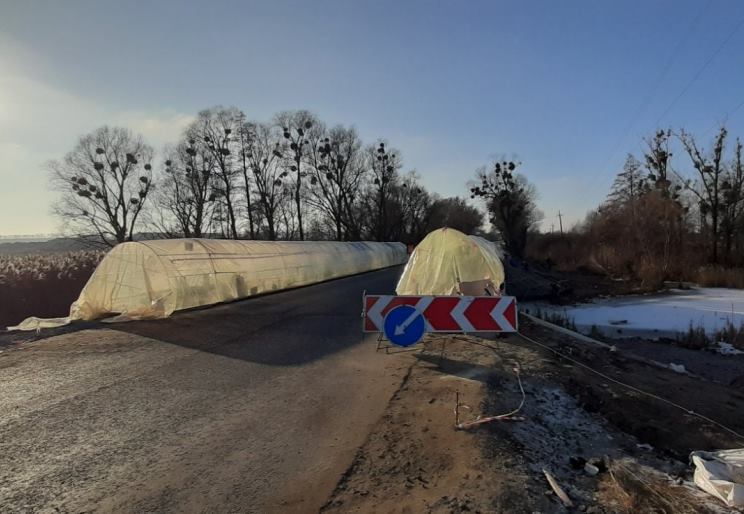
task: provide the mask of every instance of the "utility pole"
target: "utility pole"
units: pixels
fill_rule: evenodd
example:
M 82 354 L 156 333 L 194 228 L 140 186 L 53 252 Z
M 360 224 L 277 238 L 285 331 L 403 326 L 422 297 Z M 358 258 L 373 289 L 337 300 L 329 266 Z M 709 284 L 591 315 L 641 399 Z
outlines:
M 563 236 L 562 216 L 562 215 L 559 209 L 558 214 L 559 223 L 560 231 L 561 235 Z

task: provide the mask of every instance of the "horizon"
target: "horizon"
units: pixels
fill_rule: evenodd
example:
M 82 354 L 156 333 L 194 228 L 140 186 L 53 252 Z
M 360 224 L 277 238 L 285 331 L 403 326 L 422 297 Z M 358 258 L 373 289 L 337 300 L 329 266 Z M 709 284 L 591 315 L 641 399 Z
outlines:
M 541 229 L 548 232 L 560 210 L 567 230 L 603 201 L 628 152 L 641 158 L 642 139 L 658 128 L 686 128 L 707 145 L 712 129 L 725 120 L 732 136 L 744 135 L 741 88 L 744 74 L 735 64 L 736 51 L 744 41 L 744 5 L 734 2 L 637 2 L 601 6 L 589 1 L 558 5 L 545 2 L 456 5 L 416 2 L 400 6 L 390 2 L 367 5 L 327 2 L 322 8 L 300 4 L 222 3 L 209 5 L 162 2 L 156 5 L 70 2 L 65 5 L 33 1 L 20 4 L 3 3 L 0 25 L 0 63 L 6 72 L 0 80 L 0 163 L 6 193 L 0 203 L 0 233 L 9 236 L 60 233 L 61 224 L 49 211 L 55 195 L 48 185 L 47 160 L 62 158 L 82 135 L 104 125 L 121 125 L 142 134 L 158 153 L 177 138 L 199 110 L 216 105 L 235 105 L 260 122 L 285 109 L 308 109 L 329 125 L 339 123 L 357 127 L 365 145 L 383 137 L 402 152 L 404 171 L 416 170 L 427 189 L 444 197 L 461 196 L 471 202 L 466 185 L 478 168 L 503 155 L 523 162 L 519 170 L 538 188 L 538 207 L 546 214 Z

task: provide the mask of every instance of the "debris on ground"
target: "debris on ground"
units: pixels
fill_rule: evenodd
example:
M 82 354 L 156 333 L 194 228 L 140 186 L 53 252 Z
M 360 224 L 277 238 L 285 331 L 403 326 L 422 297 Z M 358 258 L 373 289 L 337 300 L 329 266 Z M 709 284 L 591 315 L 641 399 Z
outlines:
M 701 489 L 723 501 L 727 505 L 731 507 L 744 507 L 744 449 L 734 449 L 715 452 L 707 452 L 697 451 L 692 453 L 690 457 L 695 467 L 694 478 L 695 482 Z
M 684 365 L 680 364 L 671 363 L 670 362 L 669 367 L 674 372 L 683 374 L 687 372 L 687 371 Z
M 556 495 L 566 507 L 573 507 L 574 505 L 570 498 L 568 496 L 563 489 L 562 489 L 553 476 L 548 470 L 544 469 L 543 468 L 543 472 L 551 488 Z
M 723 384 L 645 364 L 642 360 L 577 341 L 526 321 L 520 330 L 575 360 L 587 363 L 607 377 L 600 376 L 514 335 L 489 341 L 468 336 L 428 336 L 419 354 L 391 355 L 391 359 L 414 359 L 410 373 L 324 507 L 324 512 L 565 512 L 566 506 L 547 479 L 547 472 L 579 511 L 596 513 L 667 512 L 728 512 L 724 503 L 696 487 L 687 456 L 692 450 L 740 447 L 742 443 L 735 435 L 694 415 L 618 385 L 611 380 L 621 380 L 656 395 L 665 396 L 742 434 L 744 421 L 738 414 L 744 406 L 744 394 Z M 458 404 L 469 419 L 495 417 L 520 405 L 523 387 L 525 400 L 518 423 L 485 423 L 466 431 L 456 430 L 454 406 Z M 519 362 L 521 380 L 516 379 L 512 363 Z M 442 338 L 447 340 L 442 354 Z

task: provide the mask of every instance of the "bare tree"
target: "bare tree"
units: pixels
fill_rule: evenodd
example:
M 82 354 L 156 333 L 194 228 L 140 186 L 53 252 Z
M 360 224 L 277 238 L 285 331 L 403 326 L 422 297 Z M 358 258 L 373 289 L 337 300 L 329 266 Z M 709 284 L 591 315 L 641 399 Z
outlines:
M 471 198 L 479 197 L 484 199 L 490 215 L 490 221 L 501 233 L 508 251 L 520 257 L 524 255 L 528 231 L 543 218 L 535 204 L 537 194 L 533 185 L 529 183 L 524 176 L 514 173 L 518 164 L 511 161 L 495 162 L 493 169 L 489 173 L 484 167 L 476 171 L 476 181 L 471 184 Z
M 240 120 L 244 118 L 243 113 L 236 108 L 215 107 L 200 112 L 197 118 L 187 130 L 188 137 L 194 140 L 195 144 L 211 154 L 214 164 L 213 172 L 216 180 L 214 187 L 216 198 L 224 207 L 224 214 L 217 218 L 223 220 L 227 223 L 226 237 L 238 239 L 239 235 L 237 225 L 237 209 L 234 196 L 237 188 L 236 179 L 240 172 L 235 159 L 236 147 L 236 135 L 240 126 Z M 218 212 L 223 210 L 219 207 Z
M 206 229 L 211 221 L 212 207 L 217 195 L 212 187 L 215 165 L 213 153 L 201 145 L 196 145 L 196 140 L 187 136 L 174 148 L 167 149 L 163 169 L 163 173 L 157 192 L 158 205 L 175 219 L 178 228 L 177 233 L 187 237 L 203 237 Z
M 295 180 L 293 195 L 295 203 L 295 214 L 299 231 L 299 239 L 304 241 L 303 214 L 302 202 L 303 198 L 303 179 L 306 175 L 302 168 L 305 158 L 309 152 L 310 138 L 310 133 L 313 127 L 318 125 L 316 117 L 307 111 L 280 112 L 275 118 L 277 125 L 281 127 L 285 142 L 278 147 L 276 151 L 278 155 L 283 161 L 285 169 L 293 172 Z
M 711 222 L 711 260 L 714 264 L 718 262 L 719 233 L 722 205 L 722 180 L 725 170 L 724 153 L 726 138 L 728 133 L 725 127 L 721 127 L 714 140 L 712 150 L 708 153 L 700 149 L 697 143 L 692 135 L 682 130 L 679 137 L 693 164 L 698 174 L 697 187 L 691 187 L 687 184 L 689 190 L 698 198 L 701 218 L 704 222 L 709 214 Z
M 737 233 L 741 234 L 741 226 L 744 219 L 744 163 L 742 160 L 742 142 L 737 138 L 734 150 L 734 158 L 724 174 L 721 186 L 722 198 L 723 204 L 721 226 L 724 238 L 724 248 L 726 257 L 731 263 L 731 254 L 734 238 Z
M 435 198 L 427 213 L 427 221 L 426 233 L 442 227 L 449 227 L 460 231 L 466 234 L 472 234 L 479 230 L 482 226 L 484 221 L 482 212 L 474 206 L 468 205 L 464 198 L 456 197 L 452 197 L 448 198 Z
M 288 240 L 293 240 L 297 238 L 297 222 L 298 218 L 295 211 L 296 207 L 294 191 L 294 186 L 290 184 L 283 184 L 280 189 L 278 198 L 277 209 L 277 234 L 283 227 L 283 239 Z
M 241 167 L 244 183 L 244 187 L 247 215 L 249 223 L 249 233 L 250 239 L 255 239 L 254 212 L 252 203 L 251 184 L 251 173 L 249 173 L 249 159 L 248 155 L 251 151 L 251 140 L 255 131 L 254 124 L 247 122 L 242 111 L 238 116 L 238 136 L 237 140 L 241 162 Z
M 424 187 L 420 184 L 420 177 L 415 171 L 411 171 L 399 179 L 397 184 L 392 187 L 388 199 L 388 211 L 390 218 L 396 220 L 388 229 L 388 235 L 389 239 L 402 241 L 408 244 L 416 244 L 426 235 L 427 231 L 429 209 L 431 205 L 431 197 Z
M 388 149 L 384 141 L 380 141 L 377 146 L 370 146 L 367 151 L 368 163 L 371 173 L 375 207 L 375 215 L 372 221 L 373 233 L 378 241 L 386 241 L 390 228 L 388 215 L 390 194 L 398 179 L 398 171 L 402 166 L 399 154 Z
M 648 172 L 648 178 L 652 184 L 664 194 L 668 196 L 671 184 L 671 160 L 672 154 L 669 148 L 670 140 L 672 136 L 672 130 L 658 130 L 652 138 L 645 138 L 647 149 L 644 154 L 646 168 Z
M 355 129 L 337 126 L 326 133 L 321 133 L 319 140 L 315 141 L 310 150 L 310 170 L 312 174 L 310 194 L 308 201 L 324 217 L 334 226 L 336 240 L 348 239 L 351 234 L 358 234 L 358 225 L 355 221 L 353 207 L 358 191 L 362 184 L 365 171 L 361 153 L 362 144 Z
M 267 225 L 267 238 L 274 241 L 277 237 L 277 212 L 284 197 L 284 181 L 289 173 L 283 170 L 279 164 L 282 155 L 280 149 L 279 135 L 270 125 L 262 123 L 255 123 L 246 128 L 247 134 L 247 147 L 244 152 L 248 168 L 252 174 L 252 180 L 258 195 L 259 209 Z
M 94 232 L 103 244 L 110 245 L 132 240 L 142 210 L 153 187 L 151 162 L 153 155 L 153 149 L 145 143 L 142 137 L 125 128 L 104 126 L 81 138 L 75 147 L 61 160 L 52 161 L 49 165 L 54 186 L 62 195 L 55 207 L 55 212 L 68 225 L 84 235 Z

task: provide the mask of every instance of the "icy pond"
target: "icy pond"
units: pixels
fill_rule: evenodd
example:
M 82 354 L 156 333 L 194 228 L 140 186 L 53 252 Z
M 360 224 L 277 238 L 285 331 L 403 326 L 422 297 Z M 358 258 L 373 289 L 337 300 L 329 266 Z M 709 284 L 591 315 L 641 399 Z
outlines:
M 559 314 L 572 321 L 580 332 L 589 333 L 593 325 L 606 336 L 623 337 L 637 336 L 654 338 L 663 337 L 675 337 L 678 333 L 687 331 L 689 327 L 704 327 L 707 333 L 712 334 L 725 327 L 730 323 L 738 327 L 744 323 L 744 290 L 721 288 L 696 288 L 686 290 L 674 289 L 663 293 L 600 299 L 587 303 L 565 306 L 559 306 L 538 302 L 523 303 L 521 308 L 534 315 L 540 310 L 545 318 L 545 313 Z

